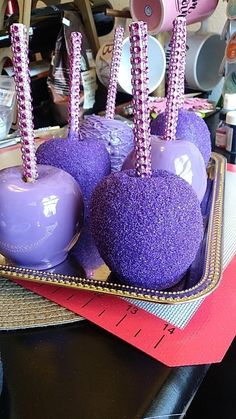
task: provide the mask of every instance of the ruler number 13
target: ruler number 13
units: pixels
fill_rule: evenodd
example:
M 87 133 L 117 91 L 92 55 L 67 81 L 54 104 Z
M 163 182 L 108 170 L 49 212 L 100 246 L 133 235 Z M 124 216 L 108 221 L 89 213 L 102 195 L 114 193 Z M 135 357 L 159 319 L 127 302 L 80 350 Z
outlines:
M 125 310 L 128 311 L 132 314 L 136 314 L 138 311 L 138 307 L 132 305 L 128 305 L 127 309 Z

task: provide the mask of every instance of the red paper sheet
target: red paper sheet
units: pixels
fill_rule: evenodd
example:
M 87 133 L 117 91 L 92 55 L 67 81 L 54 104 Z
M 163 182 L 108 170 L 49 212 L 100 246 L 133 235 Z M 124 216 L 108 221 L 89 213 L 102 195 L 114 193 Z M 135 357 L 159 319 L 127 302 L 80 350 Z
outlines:
M 41 285 L 24 281 L 16 281 L 21 285 L 57 303 L 82 316 L 143 351 L 158 360 L 171 367 L 183 365 L 206 364 L 221 361 L 236 334 L 236 256 L 226 270 L 219 286 L 212 294 L 207 297 L 186 327 L 182 330 L 166 324 L 166 322 L 120 298 L 103 294 L 99 295 L 94 293 L 47 285 Z

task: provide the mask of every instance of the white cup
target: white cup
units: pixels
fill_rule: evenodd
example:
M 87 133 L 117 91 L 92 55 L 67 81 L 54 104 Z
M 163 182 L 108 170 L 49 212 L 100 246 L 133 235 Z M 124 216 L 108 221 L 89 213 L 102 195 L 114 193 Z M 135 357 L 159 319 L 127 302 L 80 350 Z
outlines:
M 208 91 L 213 90 L 220 81 L 222 77 L 219 73 L 220 68 L 225 52 L 225 41 L 221 39 L 220 34 L 214 33 L 204 32 L 201 30 L 197 32 L 189 32 L 187 36 L 186 53 L 186 68 L 185 72 L 186 86 L 195 90 Z
M 201 27 L 197 32 L 187 32 L 186 53 L 185 82 L 186 87 L 195 90 L 206 91 L 210 91 L 214 89 L 220 81 L 222 77 L 220 71 L 221 63 L 224 57 L 226 44 L 224 40 L 222 40 L 220 35 L 216 33 L 207 32 L 207 20 L 202 22 Z M 168 38 L 166 47 L 167 63 L 169 62 L 170 50 L 169 40 Z
M 164 49 L 158 40 L 151 36 L 148 36 L 148 50 L 149 80 L 149 93 L 153 92 L 161 83 L 165 75 L 166 63 L 166 59 Z M 118 90 L 132 95 L 131 76 L 130 51 L 130 42 L 128 37 L 123 40 L 123 43 L 121 61 L 118 79 Z M 98 78 L 104 86 L 108 87 L 113 43 L 102 45 L 96 56 L 96 70 Z

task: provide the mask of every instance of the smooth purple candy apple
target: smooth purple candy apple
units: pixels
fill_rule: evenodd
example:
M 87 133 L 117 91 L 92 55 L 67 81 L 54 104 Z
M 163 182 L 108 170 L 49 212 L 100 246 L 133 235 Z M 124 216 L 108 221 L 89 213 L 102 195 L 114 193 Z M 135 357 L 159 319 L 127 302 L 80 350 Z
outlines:
M 68 139 L 60 138 L 52 139 L 41 144 L 37 150 L 36 153 L 38 163 L 57 167 L 69 173 L 78 183 L 82 191 L 84 201 L 85 213 L 85 217 L 87 214 L 91 195 L 95 187 L 104 177 L 110 173 L 110 158 L 105 146 L 102 142 L 94 138 L 87 138 L 79 141 L 76 135 Z
M 22 178 L 22 170 L 20 166 L 7 168 L 0 171 L 0 253 L 16 265 L 37 269 L 47 269 L 60 263 L 65 260 L 69 251 L 77 241 L 83 222 L 83 202 L 82 193 L 76 181 L 67 173 L 59 169 L 50 166 L 38 165 L 39 178 L 33 183 L 25 182 Z
M 128 154 L 134 146 L 134 137 L 132 128 L 125 123 L 121 121 L 114 119 L 108 119 L 95 115 L 91 115 L 84 119 L 80 127 L 79 137 L 84 138 L 98 139 L 103 142 L 106 148 L 109 153 L 111 161 L 111 171 L 120 171 L 123 163 Z
M 200 202 L 202 201 L 207 187 L 207 176 L 204 161 L 200 152 L 195 145 L 187 141 L 182 140 L 174 141 L 165 141 L 160 137 L 152 135 L 151 138 L 151 153 L 152 169 L 159 169 L 166 170 L 179 176 L 182 178 L 192 186 L 196 193 Z M 135 150 L 133 150 L 127 157 L 123 165 L 122 170 L 131 169 L 135 168 Z
M 178 120 L 176 135 L 176 138 L 179 139 L 188 141 L 194 144 L 202 154 L 206 167 L 208 163 L 211 155 L 211 137 L 210 132 L 204 120 L 198 115 L 194 112 L 183 109 L 179 109 Z M 161 113 L 156 119 L 152 120 L 151 125 L 151 134 L 159 136 L 163 136 L 165 128 L 165 113 Z
M 136 176 L 134 169 L 110 174 L 96 188 L 91 199 L 90 218 L 91 230 L 101 256 L 110 269 L 126 284 L 134 286 L 162 290 L 173 286 L 179 282 L 195 258 L 203 236 L 203 224 L 199 201 L 191 186 L 178 176 L 162 170 L 154 170 L 152 176 L 143 178 Z

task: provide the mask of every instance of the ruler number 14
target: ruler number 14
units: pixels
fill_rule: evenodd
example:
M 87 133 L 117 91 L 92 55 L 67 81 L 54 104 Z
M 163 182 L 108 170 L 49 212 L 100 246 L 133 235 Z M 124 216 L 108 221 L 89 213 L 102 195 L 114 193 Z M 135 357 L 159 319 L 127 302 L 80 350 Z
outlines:
M 165 323 L 163 329 L 165 331 L 169 332 L 169 334 L 173 334 L 175 330 L 175 327 L 174 327 L 169 324 Z

